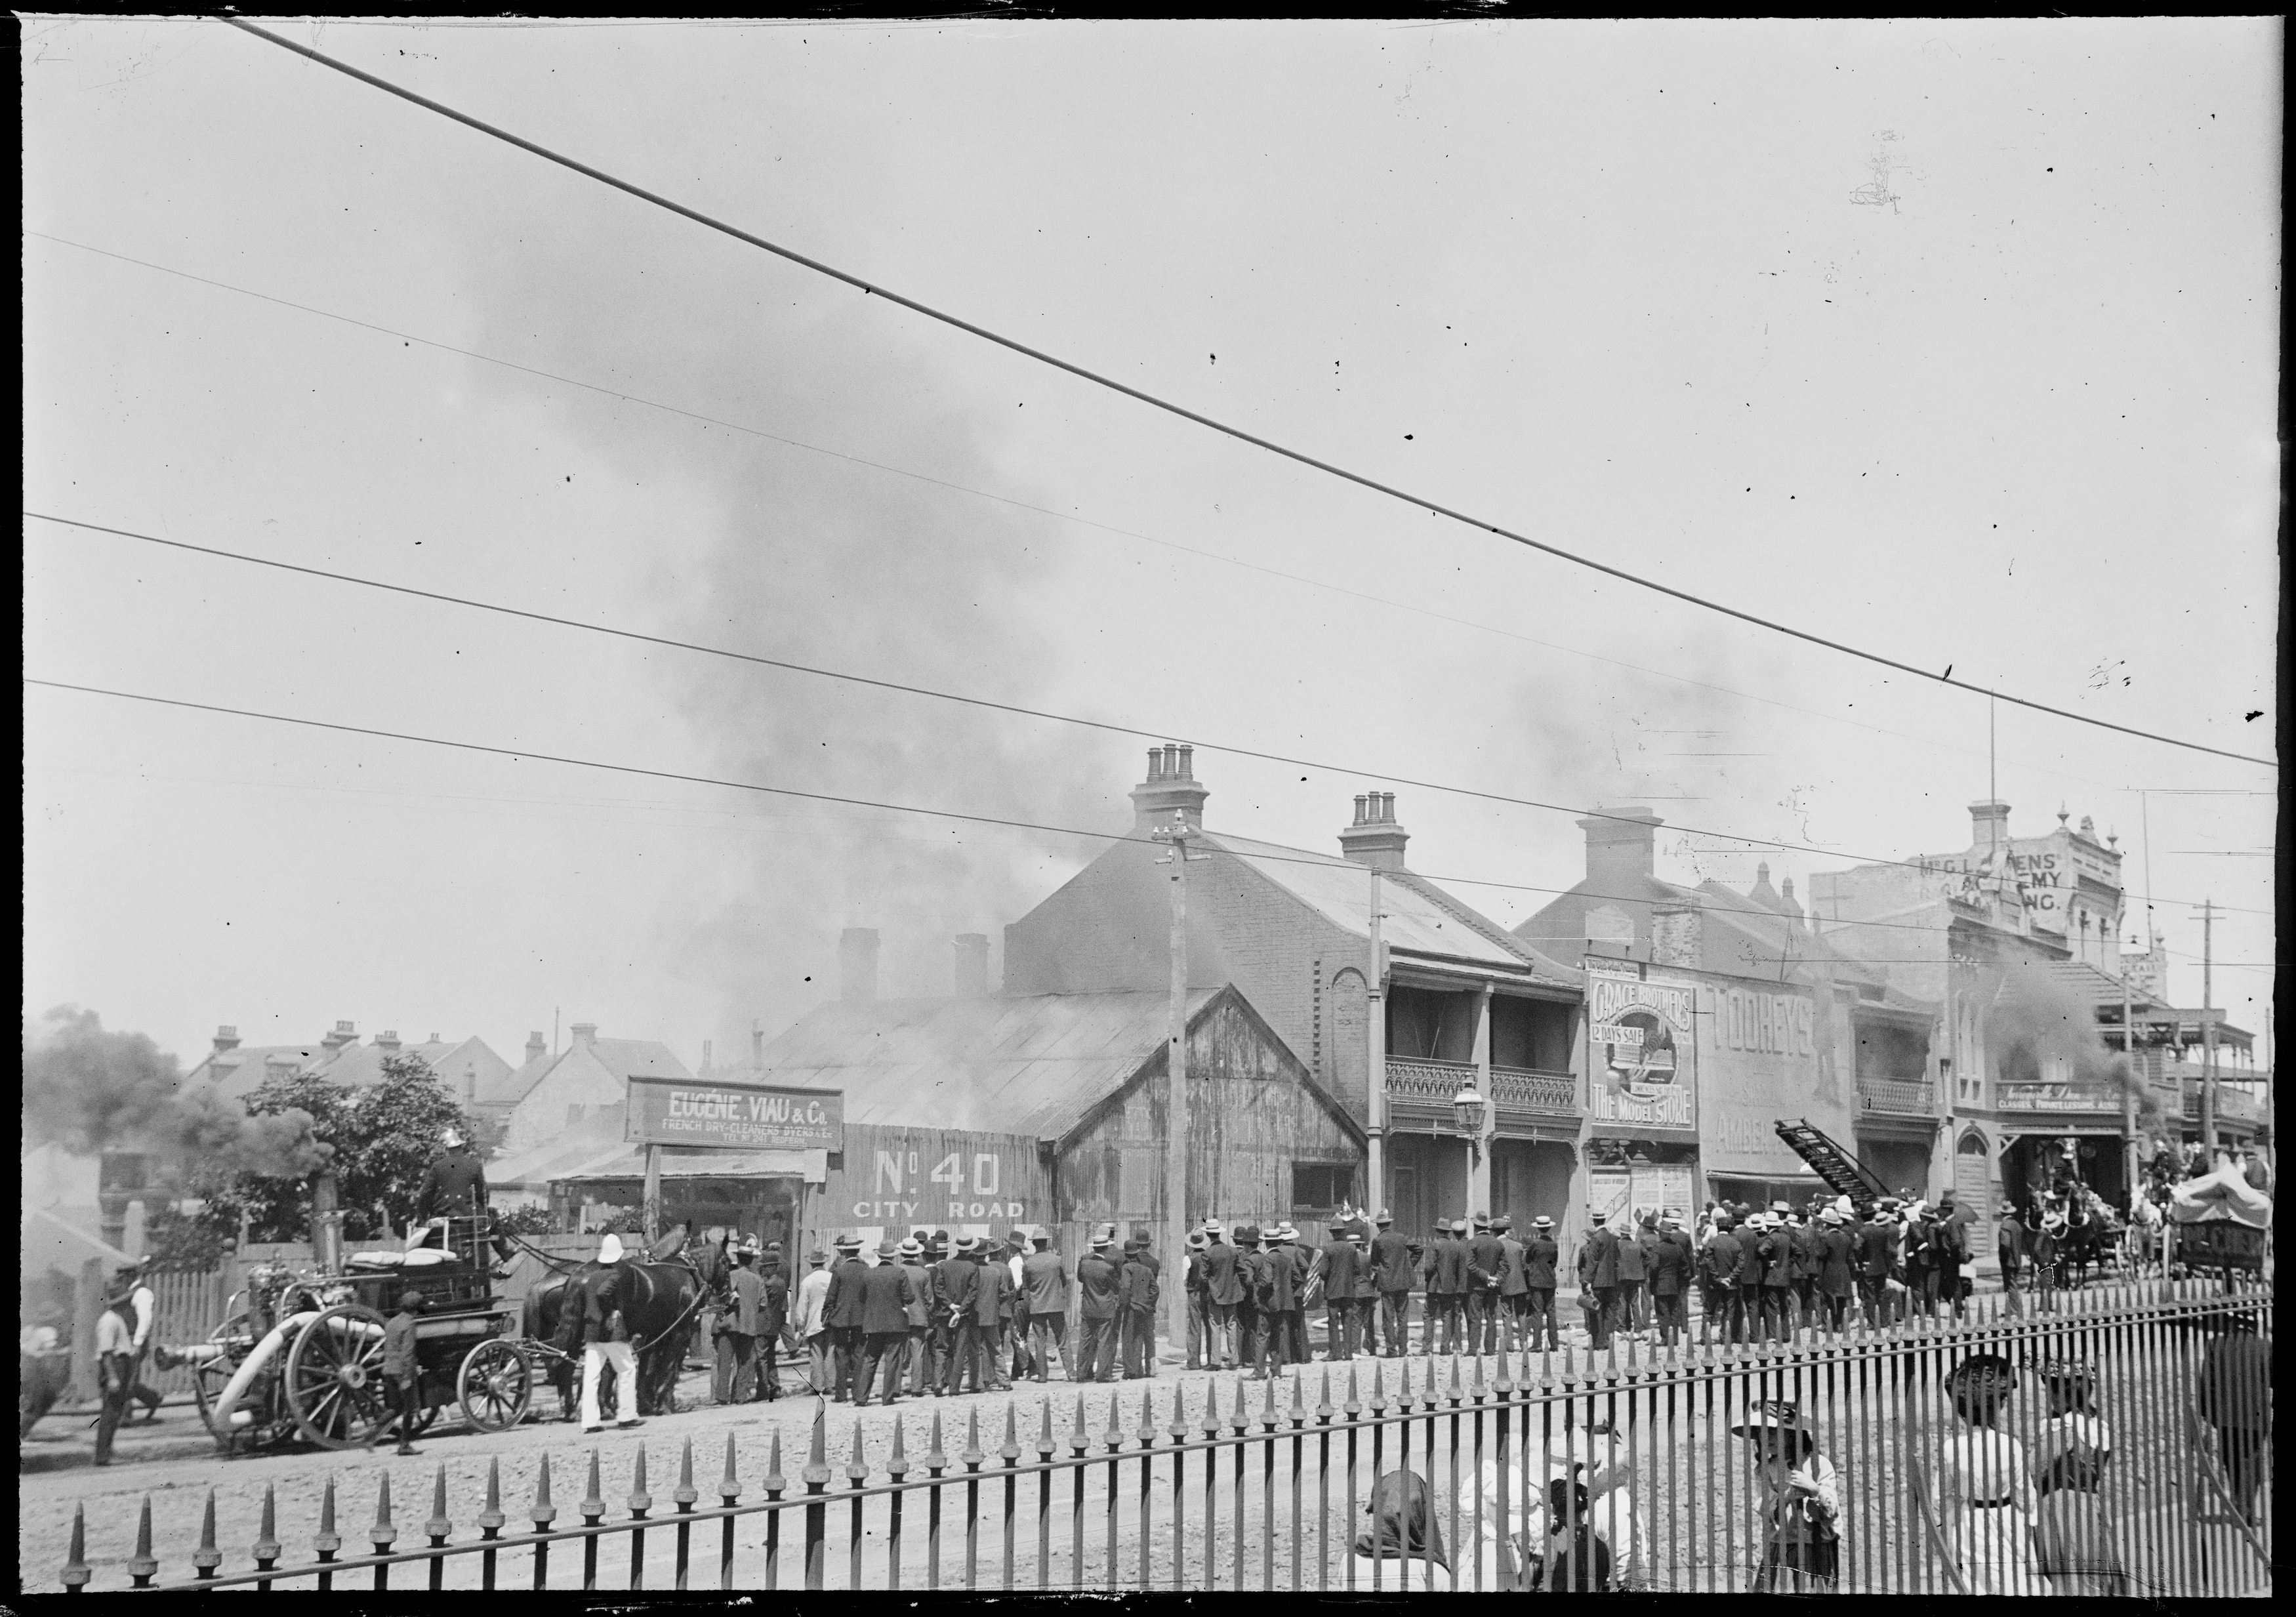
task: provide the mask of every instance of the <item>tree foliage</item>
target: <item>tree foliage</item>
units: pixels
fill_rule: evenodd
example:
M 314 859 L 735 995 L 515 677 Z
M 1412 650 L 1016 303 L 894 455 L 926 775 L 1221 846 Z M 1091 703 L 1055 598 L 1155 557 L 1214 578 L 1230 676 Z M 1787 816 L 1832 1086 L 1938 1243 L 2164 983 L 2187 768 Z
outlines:
M 296 1073 L 268 1079 L 247 1097 L 247 1111 L 258 1117 L 306 1113 L 318 1139 L 334 1148 L 332 1165 L 348 1241 L 376 1239 L 386 1227 L 403 1230 L 414 1217 L 420 1186 L 447 1128 L 472 1133 L 469 1119 L 420 1054 L 404 1052 L 385 1059 L 379 1085 L 347 1088 L 314 1074 Z M 156 1253 L 165 1260 L 189 1262 L 237 1237 L 242 1212 L 253 1243 L 310 1241 L 314 1181 L 308 1176 L 268 1176 L 194 1167 L 185 1178 L 184 1192 L 202 1203 L 194 1213 L 170 1212 L 147 1227 Z

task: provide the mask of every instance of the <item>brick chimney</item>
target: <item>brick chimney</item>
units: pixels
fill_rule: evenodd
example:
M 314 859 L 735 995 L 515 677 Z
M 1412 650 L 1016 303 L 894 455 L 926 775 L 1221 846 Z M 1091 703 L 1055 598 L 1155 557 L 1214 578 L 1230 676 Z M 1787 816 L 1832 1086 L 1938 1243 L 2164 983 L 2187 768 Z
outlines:
M 344 1046 L 357 1042 L 354 1022 L 346 1020 L 337 1022 L 332 1031 L 320 1040 L 322 1047 L 331 1055 L 340 1050 Z
M 1376 792 L 1355 797 L 1355 823 L 1342 830 L 1339 838 L 1343 857 L 1377 869 L 1393 870 L 1405 868 L 1404 850 L 1409 835 L 1395 818 L 1395 794 Z
M 225 1054 L 236 1048 L 241 1042 L 235 1025 L 219 1025 L 213 1041 L 213 1052 L 218 1055 Z
M 1798 923 L 1803 920 L 1805 913 L 1796 899 L 1792 877 L 1786 877 L 1782 883 L 1781 908 Z
M 1193 746 L 1168 745 L 1149 751 L 1147 777 L 1128 793 L 1136 806 L 1135 836 L 1145 835 L 1156 826 L 1169 825 L 1175 809 L 1182 813 L 1189 827 L 1201 830 L 1203 822 L 1202 807 L 1210 791 L 1193 776 Z
M 525 1046 L 526 1063 L 531 1064 L 545 1059 L 548 1053 L 548 1047 L 543 1036 L 537 1030 L 529 1033 L 529 1038 Z
M 1687 897 L 1679 901 L 1653 906 L 1652 919 L 1652 961 L 1657 964 L 1695 969 L 1702 965 L 1702 914 L 1698 899 Z
M 988 980 L 989 941 L 986 934 L 958 934 L 955 940 L 954 974 L 954 994 L 958 997 L 983 997 L 988 995 Z
M 1997 846 L 2006 848 L 2010 839 L 2007 822 L 2011 805 L 1998 800 L 1972 802 L 1970 807 L 1972 826 L 1972 847 L 1989 850 Z
M 570 1028 L 571 1043 L 570 1048 L 587 1048 L 594 1044 L 597 1033 L 597 1023 L 574 1023 Z
M 877 998 L 879 935 L 875 929 L 847 928 L 841 932 L 840 947 L 840 998 L 847 1002 L 872 1002 Z
M 373 1042 L 375 1047 L 383 1052 L 386 1056 L 396 1055 L 401 1048 L 401 1041 L 396 1030 L 386 1030 L 375 1036 Z
M 1587 881 L 1598 885 L 1605 882 L 1653 876 L 1655 830 L 1664 823 L 1644 805 L 1599 808 L 1595 817 L 1576 821 L 1586 835 Z

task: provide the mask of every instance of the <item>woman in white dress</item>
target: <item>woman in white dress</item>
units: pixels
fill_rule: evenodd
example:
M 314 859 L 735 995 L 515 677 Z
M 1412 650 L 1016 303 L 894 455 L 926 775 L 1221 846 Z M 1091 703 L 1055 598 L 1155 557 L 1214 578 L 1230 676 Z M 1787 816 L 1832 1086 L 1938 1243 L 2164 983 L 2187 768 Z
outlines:
M 1957 1424 L 1946 1437 L 1937 1464 L 1936 1483 L 1939 1529 L 1971 1595 L 2033 1596 L 2046 1592 L 2036 1566 L 2033 1539 L 2033 1490 L 2024 1447 L 2001 1428 L 2015 1388 L 2014 1367 L 1998 1354 L 1977 1353 L 1961 1361 L 1947 1376 L 1946 1389 Z

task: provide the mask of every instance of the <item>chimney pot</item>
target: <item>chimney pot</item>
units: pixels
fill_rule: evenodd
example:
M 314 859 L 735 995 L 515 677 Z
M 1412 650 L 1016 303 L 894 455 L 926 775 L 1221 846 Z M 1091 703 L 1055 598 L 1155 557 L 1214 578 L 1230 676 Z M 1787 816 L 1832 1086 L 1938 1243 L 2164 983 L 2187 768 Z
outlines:
M 573 1047 L 586 1047 L 594 1043 L 597 1033 L 597 1023 L 578 1022 L 571 1025 L 570 1031 Z
M 537 1030 L 531 1032 L 525 1047 L 526 1058 L 529 1063 L 542 1059 L 547 1053 L 547 1046 L 542 1034 Z
M 877 998 L 879 934 L 875 929 L 847 928 L 841 933 L 840 949 L 840 999 L 849 1002 L 871 1002 Z
M 986 934 L 957 934 L 955 940 L 954 992 L 957 997 L 982 997 L 988 996 L 988 972 L 989 940 Z
M 1409 835 L 1393 818 L 1393 794 L 1373 793 L 1357 799 L 1357 821 L 1339 835 L 1343 858 L 1382 870 L 1398 870 L 1405 867 L 1404 850 Z
M 1178 749 L 1178 773 L 1181 779 L 1193 779 L 1193 745 L 1183 744 Z
M 1203 804 L 1210 791 L 1192 777 L 1192 761 L 1184 767 L 1183 758 L 1192 755 L 1193 749 L 1169 745 L 1149 750 L 1150 767 L 1147 778 L 1129 793 L 1136 809 L 1133 835 L 1141 839 L 1171 825 L 1175 809 L 1179 811 L 1185 823 L 1193 829 L 1201 829 Z
M 240 1040 L 235 1025 L 218 1025 L 213 1043 L 216 1053 L 222 1054 L 238 1047 Z
M 1177 778 L 1178 773 L 1177 747 L 1168 743 L 1162 749 L 1162 765 L 1164 776 L 1168 778 Z

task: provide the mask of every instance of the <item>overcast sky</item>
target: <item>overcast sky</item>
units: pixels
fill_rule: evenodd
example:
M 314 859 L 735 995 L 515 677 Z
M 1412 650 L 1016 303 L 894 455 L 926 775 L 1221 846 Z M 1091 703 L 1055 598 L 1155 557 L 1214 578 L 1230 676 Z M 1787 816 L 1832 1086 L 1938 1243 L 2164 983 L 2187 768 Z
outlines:
M 2276 727 L 2280 24 L 2226 20 L 1997 23 L 280 26 L 352 63 L 877 283 L 1280 441 L 1621 567 L 1906 661 L 2116 722 L 2268 757 Z M 217 23 L 29 20 L 25 28 L 26 504 L 34 510 L 554 614 L 1147 728 L 1193 742 L 1218 828 L 1329 850 L 1357 792 L 1395 789 L 1414 866 L 1513 923 L 1583 872 L 1572 816 L 1392 784 L 1395 776 L 1562 804 L 1648 802 L 1662 817 L 1660 874 L 1734 882 L 1963 848 L 1988 779 L 1987 704 L 1627 587 L 1207 432 L 696 226 Z M 1103 844 L 36 689 L 27 693 L 27 1014 L 76 1001 L 193 1059 L 224 1022 L 251 1043 L 314 1039 L 336 1020 L 516 1047 L 554 1021 L 667 1041 L 689 1063 L 785 1026 L 832 985 L 840 927 L 882 928 L 888 993 L 946 993 L 953 933 L 1000 932 Z M 26 524 L 28 670 L 32 676 L 505 748 L 1107 832 L 1124 830 L 1147 743 L 653 647 L 35 522 Z M 2218 1002 L 2260 1031 L 2270 985 L 2274 771 L 2001 706 L 1997 776 L 2019 836 L 2087 815 L 2117 833 L 2172 949 L 2175 997 L 2200 1001 L 2201 899 L 2219 901 Z M 1338 766 L 1293 769 L 1221 754 L 1223 742 Z M 1759 850 L 1713 832 L 1833 850 Z

